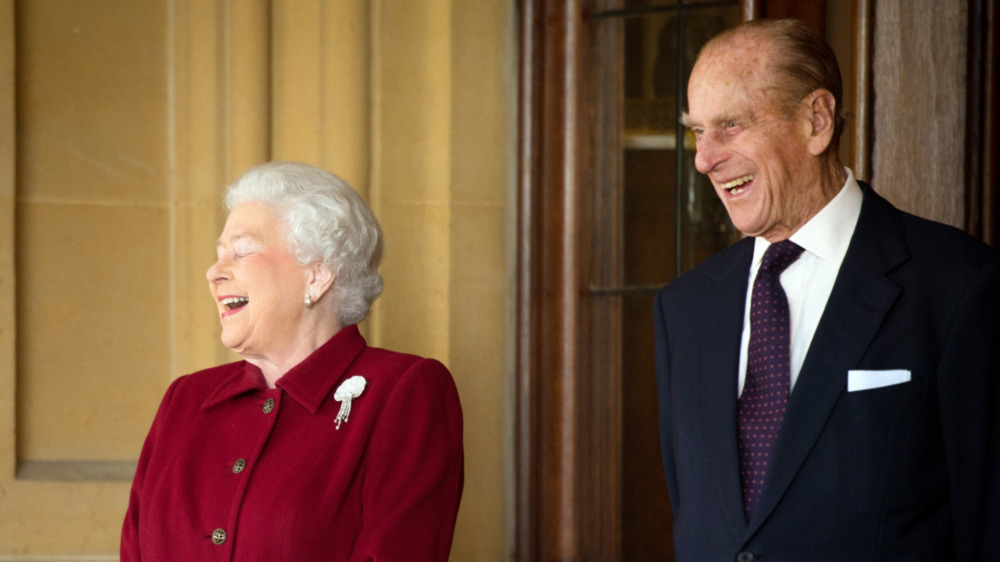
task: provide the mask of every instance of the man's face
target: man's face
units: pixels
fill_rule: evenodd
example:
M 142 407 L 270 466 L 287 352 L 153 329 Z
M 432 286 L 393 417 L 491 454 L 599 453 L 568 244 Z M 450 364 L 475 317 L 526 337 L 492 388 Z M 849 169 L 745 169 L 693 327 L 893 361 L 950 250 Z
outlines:
M 709 177 L 736 228 L 749 236 L 762 236 L 772 241 L 786 239 L 815 213 L 814 195 L 819 177 L 815 159 L 810 155 L 807 143 L 812 126 L 804 107 L 787 119 L 778 108 L 773 73 L 769 72 L 769 47 L 759 41 L 744 40 L 732 48 L 718 47 L 705 52 L 693 68 L 688 87 L 689 110 L 684 122 L 695 134 L 697 140 L 696 169 Z

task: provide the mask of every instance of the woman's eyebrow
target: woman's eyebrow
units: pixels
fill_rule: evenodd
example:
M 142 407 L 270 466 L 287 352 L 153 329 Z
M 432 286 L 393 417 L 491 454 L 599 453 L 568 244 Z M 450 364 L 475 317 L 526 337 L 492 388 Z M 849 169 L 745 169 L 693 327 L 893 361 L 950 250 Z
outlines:
M 253 234 L 249 232 L 239 232 L 229 238 L 230 243 L 234 244 L 241 241 L 246 240 L 259 243 L 259 238 Z M 216 242 L 216 247 L 221 248 L 225 246 L 225 243 L 222 236 Z

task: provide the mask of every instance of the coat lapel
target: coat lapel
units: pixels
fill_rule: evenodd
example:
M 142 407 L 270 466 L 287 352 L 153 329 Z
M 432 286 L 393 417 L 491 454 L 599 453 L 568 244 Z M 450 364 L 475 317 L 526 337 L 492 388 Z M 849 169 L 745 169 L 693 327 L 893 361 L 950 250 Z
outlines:
M 775 445 L 772 461 L 759 504 L 747 529 L 747 537 L 751 536 L 765 521 L 789 487 L 819 436 L 836 403 L 846 390 L 847 371 L 856 366 L 875 337 L 883 320 L 898 296 L 899 289 L 885 274 L 909 257 L 899 222 L 898 211 L 863 183 L 864 199 L 858 224 L 796 384 L 790 396 L 782 427 Z

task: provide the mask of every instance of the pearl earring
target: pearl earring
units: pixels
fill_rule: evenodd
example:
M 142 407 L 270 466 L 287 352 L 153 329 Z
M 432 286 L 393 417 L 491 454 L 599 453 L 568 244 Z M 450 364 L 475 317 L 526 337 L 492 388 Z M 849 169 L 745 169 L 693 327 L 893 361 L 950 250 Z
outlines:
M 306 307 L 310 307 L 314 304 L 311 295 L 307 293 L 305 296 L 304 303 Z

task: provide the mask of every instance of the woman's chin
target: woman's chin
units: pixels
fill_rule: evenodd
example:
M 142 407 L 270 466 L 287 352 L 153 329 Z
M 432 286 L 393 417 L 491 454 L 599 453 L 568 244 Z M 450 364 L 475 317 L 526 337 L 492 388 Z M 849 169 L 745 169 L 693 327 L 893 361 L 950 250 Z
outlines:
M 222 344 L 233 352 L 243 357 L 247 349 L 246 338 L 242 337 L 236 334 L 227 334 L 227 332 L 224 328 L 220 339 Z

